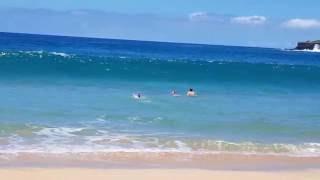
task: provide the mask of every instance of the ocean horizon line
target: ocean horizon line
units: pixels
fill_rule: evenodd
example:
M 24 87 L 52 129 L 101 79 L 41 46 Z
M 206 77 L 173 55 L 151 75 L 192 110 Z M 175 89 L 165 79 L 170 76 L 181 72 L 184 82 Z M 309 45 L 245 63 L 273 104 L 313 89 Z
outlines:
M 120 41 L 133 42 L 152 43 L 164 44 L 181 45 L 185 45 L 204 46 L 210 46 L 225 47 L 244 48 L 252 48 L 271 49 L 289 49 L 287 48 L 268 47 L 258 46 L 244 46 L 238 45 L 218 44 L 200 43 L 186 42 L 166 41 L 149 40 L 133 39 L 125 39 L 108 37 L 104 37 L 84 36 L 67 35 L 57 34 L 44 34 L 46 33 L 40 34 L 36 33 L 18 32 L 0 31 L 0 34 L 8 34 L 36 36 L 42 36 L 55 37 L 60 38 L 58 37 L 65 38 L 78 38 L 83 39 L 102 40 L 111 40 Z

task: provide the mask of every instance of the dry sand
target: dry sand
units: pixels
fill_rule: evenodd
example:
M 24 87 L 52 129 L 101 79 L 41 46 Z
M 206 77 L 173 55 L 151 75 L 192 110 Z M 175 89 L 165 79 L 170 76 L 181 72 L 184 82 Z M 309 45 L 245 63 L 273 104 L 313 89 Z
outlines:
M 268 171 L 264 172 L 260 171 L 217 171 L 209 170 L 187 169 L 115 169 L 104 169 L 58 168 L 4 168 L 0 170 L 0 179 L 3 180 L 181 180 L 211 180 L 215 179 L 224 180 L 268 180 L 272 179 L 277 180 L 320 180 L 320 170 L 289 171 Z

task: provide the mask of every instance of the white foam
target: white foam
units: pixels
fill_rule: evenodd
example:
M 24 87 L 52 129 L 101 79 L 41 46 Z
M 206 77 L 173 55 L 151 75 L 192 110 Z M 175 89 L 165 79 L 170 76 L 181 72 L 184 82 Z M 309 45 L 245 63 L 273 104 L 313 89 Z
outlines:
M 181 141 L 175 140 L 177 141 L 174 141 L 177 146 L 177 149 L 181 151 L 188 151 L 188 152 L 192 150 L 187 144 Z
M 127 133 L 112 133 L 112 131 L 106 130 L 96 130 L 97 133 L 88 135 L 76 134 L 87 128 L 84 128 L 57 127 L 59 128 L 44 128 L 34 133 L 36 137 L 31 142 L 29 137 L 23 137 L 15 135 L 8 138 L 7 143 L 0 145 L 0 153 L 21 153 L 25 152 L 32 153 L 83 153 L 116 152 L 154 152 L 199 153 L 229 153 L 250 154 L 275 155 L 298 156 L 320 156 L 320 143 L 310 142 L 311 143 L 293 144 L 283 144 L 279 143 L 271 144 L 262 144 L 250 142 L 231 142 L 219 140 L 207 139 L 198 140 L 186 139 L 182 137 L 169 138 L 167 135 L 161 136 L 158 134 L 142 134 L 138 132 L 137 134 Z M 134 121 L 140 118 L 138 117 L 131 117 Z
M 60 52 L 49 52 L 41 50 L 37 51 L 19 51 L 19 53 L 26 54 L 33 56 L 39 56 L 41 59 L 44 55 L 49 54 L 47 55 L 52 55 L 64 57 L 71 57 L 72 55 L 66 53 Z M 15 53 L 10 53 L 10 54 L 14 55 L 18 55 Z
M 70 55 L 65 53 L 59 52 L 51 52 L 50 54 L 64 57 L 70 57 Z
M 312 50 L 310 49 L 296 50 L 291 50 L 293 51 L 297 51 L 300 52 L 298 51 L 303 52 L 309 52 L 320 53 L 320 45 L 319 44 L 315 44 L 314 48 Z
M 319 44 L 315 44 L 313 50 L 314 51 L 320 52 L 320 45 Z
M 293 50 L 296 51 L 307 52 L 320 53 L 320 50 L 311 50 L 305 49 L 303 50 Z
M 75 136 L 75 135 L 71 133 L 79 132 L 85 129 L 83 128 L 70 128 L 64 127 L 61 127 L 57 128 L 45 128 L 37 132 L 34 133 L 41 136 L 61 136 L 68 137 Z

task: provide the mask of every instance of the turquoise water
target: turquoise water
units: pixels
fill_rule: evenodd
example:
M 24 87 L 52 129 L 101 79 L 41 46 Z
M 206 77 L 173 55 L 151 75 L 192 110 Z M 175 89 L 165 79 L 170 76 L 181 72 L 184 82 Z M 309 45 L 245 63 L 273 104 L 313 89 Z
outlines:
M 221 152 L 306 155 L 320 156 L 320 53 L 296 52 L 274 49 L 163 43 L 62 37 L 0 33 L 0 153 L 39 152 L 62 153 L 85 152 L 150 151 L 197 152 Z M 190 88 L 194 88 L 198 97 L 185 97 L 186 91 Z M 143 94 L 143 99 L 134 99 L 131 94 L 139 92 Z M 174 97 L 169 94 L 174 89 L 182 96 Z

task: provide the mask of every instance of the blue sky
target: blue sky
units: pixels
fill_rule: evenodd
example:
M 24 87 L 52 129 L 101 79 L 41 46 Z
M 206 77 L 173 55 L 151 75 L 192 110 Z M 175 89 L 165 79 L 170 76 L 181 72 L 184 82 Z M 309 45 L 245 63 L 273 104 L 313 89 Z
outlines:
M 161 0 L 155 1 L 145 0 L 34 0 L 0 0 L 0 31 L 80 36 L 147 40 L 200 43 L 249 46 L 282 47 L 290 47 L 295 45 L 296 41 L 314 39 L 320 39 L 320 1 L 306 0 L 279 0 L 275 1 L 267 0 L 192 0 Z

